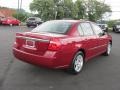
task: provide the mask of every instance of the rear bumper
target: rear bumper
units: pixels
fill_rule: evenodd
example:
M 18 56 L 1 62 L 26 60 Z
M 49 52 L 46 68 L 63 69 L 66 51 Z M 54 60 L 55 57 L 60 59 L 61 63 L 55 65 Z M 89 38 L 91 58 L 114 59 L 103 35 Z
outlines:
M 28 26 L 37 26 L 37 23 L 29 23 L 25 24 Z
M 15 48 L 13 48 L 13 52 L 14 56 L 20 60 L 21 60 L 28 63 L 36 65 L 50 68 L 54 68 L 54 66 L 53 62 L 55 59 L 56 58 L 52 58 L 41 56 L 36 55 L 32 54 L 19 50 Z
M 56 65 L 57 59 L 56 57 L 44 56 L 37 55 L 28 53 L 17 49 L 15 48 L 13 48 L 13 53 L 15 57 L 22 61 L 35 65 L 48 68 L 56 69 L 60 68 L 63 69 L 67 67 L 65 66 Z

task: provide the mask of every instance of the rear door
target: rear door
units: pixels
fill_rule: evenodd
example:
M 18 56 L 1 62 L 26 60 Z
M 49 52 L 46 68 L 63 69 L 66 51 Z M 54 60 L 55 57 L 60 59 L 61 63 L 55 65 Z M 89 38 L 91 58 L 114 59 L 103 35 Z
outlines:
M 96 38 L 97 38 L 93 30 L 92 29 L 92 28 L 89 22 L 84 22 L 86 23 L 80 23 L 79 28 L 80 29 L 80 26 L 83 31 L 84 36 L 83 37 L 84 48 L 86 49 L 86 55 L 87 59 L 94 57 L 96 55 L 96 51 L 97 43 Z M 81 30 L 79 30 L 79 31 L 80 31 Z

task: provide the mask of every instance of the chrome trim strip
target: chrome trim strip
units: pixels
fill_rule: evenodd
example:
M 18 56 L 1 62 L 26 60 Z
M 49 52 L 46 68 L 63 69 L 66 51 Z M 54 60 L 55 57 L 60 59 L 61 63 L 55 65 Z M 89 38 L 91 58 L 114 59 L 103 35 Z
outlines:
M 20 36 L 16 36 L 16 38 L 20 38 L 30 40 L 43 42 L 49 42 L 49 40 L 40 39 L 28 37 Z
M 55 69 L 62 68 L 69 66 L 70 65 L 65 65 L 63 66 L 54 67 L 57 68 Z
M 88 49 L 90 50 L 92 50 L 102 47 L 107 46 L 107 44 L 106 44 L 92 48 Z

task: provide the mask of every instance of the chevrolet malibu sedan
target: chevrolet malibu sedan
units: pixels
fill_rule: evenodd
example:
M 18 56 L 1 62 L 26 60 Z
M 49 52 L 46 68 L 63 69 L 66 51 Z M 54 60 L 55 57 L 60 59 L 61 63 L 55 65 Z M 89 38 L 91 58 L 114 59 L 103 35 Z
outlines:
M 13 46 L 13 53 L 15 57 L 22 61 L 39 66 L 56 69 L 63 69 L 68 70 L 72 73 L 74 74 L 78 74 L 81 71 L 84 64 L 84 62 L 85 62 L 96 56 L 103 54 L 107 56 L 110 55 L 112 44 L 112 38 L 109 34 L 102 31 L 100 27 L 94 23 L 89 21 L 73 20 L 54 20 L 52 21 L 48 21 L 42 24 L 34 29 L 30 32 L 18 33 L 16 33 L 16 40 Z

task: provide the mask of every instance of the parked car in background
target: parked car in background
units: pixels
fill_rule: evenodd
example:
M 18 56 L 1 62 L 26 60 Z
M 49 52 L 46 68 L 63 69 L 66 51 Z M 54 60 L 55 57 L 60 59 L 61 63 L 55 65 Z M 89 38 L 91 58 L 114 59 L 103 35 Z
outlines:
M 0 19 L 0 26 L 2 24 L 1 17 Z
M 59 69 L 66 69 L 75 74 L 79 73 L 81 71 L 84 64 L 84 62 L 85 62 L 96 56 L 103 54 L 108 56 L 109 55 L 110 55 L 112 44 L 112 38 L 109 34 L 102 31 L 100 27 L 96 24 L 92 22 L 88 21 L 72 20 L 55 20 L 51 21 L 48 21 L 42 24 L 34 29 L 30 32 L 18 33 L 16 33 L 16 39 L 13 48 L 13 52 L 15 57 L 25 62 L 36 65 L 50 68 Z
M 113 25 L 113 32 L 120 32 L 120 22 L 117 22 L 117 23 Z
M 106 24 L 98 24 L 103 31 L 108 31 L 108 25 Z
M 1 19 L 2 25 L 10 25 L 11 26 L 16 25 L 20 25 L 20 21 L 15 18 L 11 17 L 6 17 Z
M 2 23 L 2 19 L 5 17 L 0 17 L 0 26 Z
M 27 27 L 36 26 L 37 26 L 43 23 L 43 22 L 40 18 L 36 17 L 29 17 L 26 22 Z

